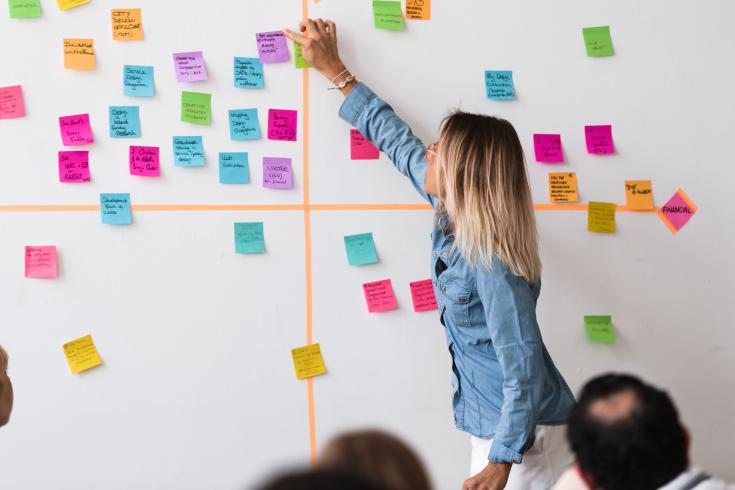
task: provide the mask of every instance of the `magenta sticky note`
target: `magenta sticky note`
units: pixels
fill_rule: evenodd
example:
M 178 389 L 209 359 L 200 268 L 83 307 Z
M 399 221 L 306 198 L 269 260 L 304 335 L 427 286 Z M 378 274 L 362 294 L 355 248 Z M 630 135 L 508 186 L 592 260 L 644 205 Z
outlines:
M 79 146 L 93 143 L 94 139 L 89 119 L 89 114 L 79 114 L 77 115 L 63 116 L 59 117 L 59 122 L 63 146 Z
M 263 157 L 263 187 L 278 189 L 289 189 L 293 188 L 293 181 L 292 158 Z
M 379 159 L 379 150 L 367 139 L 356 129 L 350 129 L 350 157 L 352 160 L 356 160 Z
M 368 312 L 380 312 L 392 310 L 397 308 L 397 303 L 390 279 L 382 280 L 363 284 L 363 288 L 368 307 Z
M 284 62 L 289 60 L 289 55 L 285 35 L 280 31 L 274 31 L 270 32 L 256 33 L 256 40 L 260 63 L 271 63 Z
M 595 125 L 591 126 L 585 126 L 585 132 L 587 151 L 591 154 L 610 154 L 615 152 L 614 144 L 613 142 L 611 125 Z
M 414 309 L 415 312 L 419 312 L 433 310 L 438 308 L 435 294 L 431 278 L 410 283 L 410 287 Z
M 173 54 L 173 59 L 178 82 L 183 82 L 206 81 L 208 77 L 205 63 L 202 51 L 196 51 L 192 52 L 182 52 Z
M 55 246 L 25 246 L 25 278 L 56 278 L 58 273 L 57 266 L 57 251 Z
M 25 116 L 25 109 L 21 85 L 16 85 L 17 86 L 0 87 L 0 119 L 6 119 L 19 118 Z
M 160 175 L 159 147 L 141 146 L 130 146 L 129 153 L 130 175 L 149 176 L 159 177 Z
M 537 162 L 552 163 L 559 163 L 564 161 L 560 134 L 533 134 L 535 155 Z
M 682 189 L 678 189 L 674 195 L 657 211 L 658 215 L 666 225 L 672 233 L 678 232 L 692 217 L 697 211 L 697 207 Z
M 89 151 L 58 151 L 59 177 L 60 182 L 73 183 L 90 182 L 89 159 Z
M 297 110 L 273 109 L 269 109 L 268 114 L 268 139 L 275 140 L 296 141 L 297 137 Z

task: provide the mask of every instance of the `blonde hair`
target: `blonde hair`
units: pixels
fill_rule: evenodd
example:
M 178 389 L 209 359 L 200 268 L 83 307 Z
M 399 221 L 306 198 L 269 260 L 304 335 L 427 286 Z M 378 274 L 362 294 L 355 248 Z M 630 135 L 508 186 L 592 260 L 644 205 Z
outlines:
M 474 265 L 481 263 L 488 268 L 492 267 L 494 253 L 515 274 L 522 277 L 531 284 L 540 279 L 541 267 L 535 218 L 523 151 L 515 129 L 508 121 L 485 115 L 456 112 L 443 120 L 438 143 L 438 177 L 442 194 L 441 198 L 455 236 L 454 245 L 464 257 Z

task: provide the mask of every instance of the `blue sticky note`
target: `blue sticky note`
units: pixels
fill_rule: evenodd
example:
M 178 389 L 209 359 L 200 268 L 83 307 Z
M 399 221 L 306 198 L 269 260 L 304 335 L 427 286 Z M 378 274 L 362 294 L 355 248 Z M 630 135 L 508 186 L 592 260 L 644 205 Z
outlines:
M 124 95 L 136 97 L 149 97 L 154 96 L 154 83 L 153 74 L 154 66 L 124 65 L 123 75 Z
M 350 265 L 357 266 L 379 262 L 377 256 L 372 233 L 364 233 L 355 235 L 345 236 L 344 240 L 348 261 Z
M 141 133 L 140 128 L 139 106 L 109 106 L 109 117 L 110 137 L 114 138 L 135 137 L 140 137 Z
M 256 140 L 261 138 L 260 129 L 258 119 L 257 109 L 237 109 L 228 111 L 229 117 L 230 136 L 232 140 Z
M 243 223 L 234 223 L 235 252 L 241 254 L 261 254 L 265 252 L 265 248 L 263 226 L 263 222 L 247 222 Z
M 219 152 L 219 179 L 220 183 L 229 184 L 249 184 L 249 170 L 248 153 L 244 152 Z
M 205 165 L 203 145 L 201 136 L 173 136 L 173 148 L 174 162 L 176 166 L 191 167 L 200 167 Z
M 487 96 L 489 99 L 498 100 L 512 100 L 516 99 L 516 95 L 513 80 L 512 71 L 485 71 L 485 80 Z
M 234 57 L 234 86 L 239 88 L 262 89 L 264 86 L 264 78 L 263 65 L 258 58 L 240 57 Z
M 102 224 L 132 224 L 131 202 L 129 193 L 102 193 L 100 196 L 100 208 Z

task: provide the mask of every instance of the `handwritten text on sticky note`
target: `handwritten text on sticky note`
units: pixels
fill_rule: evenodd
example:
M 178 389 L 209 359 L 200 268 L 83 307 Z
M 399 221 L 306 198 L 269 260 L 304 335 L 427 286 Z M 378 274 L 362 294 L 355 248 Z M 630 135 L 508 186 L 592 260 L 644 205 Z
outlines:
M 131 202 L 129 193 L 102 193 L 100 196 L 100 205 L 101 219 L 103 224 L 132 224 L 132 219 Z
M 585 126 L 585 134 L 587 150 L 589 154 L 610 154 L 615 152 L 615 150 L 612 135 L 611 125 L 598 125 L 594 126 Z
M 349 265 L 356 266 L 375 263 L 378 261 L 372 233 L 365 233 L 361 234 L 344 236 L 344 241 Z
M 62 346 L 68 363 L 72 373 L 76 374 L 94 367 L 101 365 L 102 361 L 90 334 L 67 343 Z
M 142 13 L 140 8 L 132 8 L 128 9 L 111 9 L 113 40 L 142 40 L 144 37 L 142 25 Z
M 247 152 L 219 152 L 219 182 L 225 184 L 248 184 L 250 180 L 249 177 L 249 157 Z
M 406 0 L 405 5 L 405 11 L 407 19 L 416 20 L 430 20 L 430 4 L 431 0 Z
M 124 65 L 123 72 L 124 95 L 128 96 L 149 97 L 154 96 L 154 81 L 153 76 L 154 66 Z
M 207 72 L 202 51 L 194 51 L 192 52 L 186 52 L 174 53 L 173 56 L 177 80 L 179 82 L 185 82 L 204 81 L 208 79 Z
M 110 106 L 109 111 L 109 121 L 110 137 L 114 138 L 133 137 L 140 137 L 140 119 L 138 106 Z
M 598 57 L 613 56 L 614 54 L 609 26 L 602 26 L 598 27 L 583 28 L 583 36 L 588 57 Z
M 404 30 L 404 22 L 401 7 L 401 2 L 399 1 L 373 0 L 374 27 L 378 29 L 397 30 Z
M 691 218 L 697 211 L 697 207 L 682 189 L 678 189 L 674 195 L 656 212 L 672 233 L 678 232 Z
M 176 166 L 189 167 L 199 167 L 204 166 L 204 153 L 202 140 L 202 136 L 173 136 L 173 148 L 174 162 Z
M 89 157 L 89 151 L 58 151 L 59 177 L 60 182 L 69 183 L 90 182 Z
M 487 98 L 495 100 L 512 100 L 516 98 L 515 88 L 514 87 L 512 71 L 485 71 L 485 81 Z
M 20 84 L 15 86 L 0 87 L 0 119 L 6 119 L 19 118 L 25 116 L 25 109 L 22 91 Z
M 230 136 L 232 140 L 257 140 L 261 138 L 260 126 L 259 125 L 257 109 L 236 109 L 228 111 L 230 131 Z
M 79 146 L 93 143 L 94 139 L 89 119 L 89 114 L 79 114 L 77 115 L 63 116 L 59 117 L 59 123 L 63 146 Z
M 234 223 L 235 237 L 235 251 L 239 254 L 263 254 L 265 250 L 264 235 L 262 222 L 244 222 L 244 223 Z
M 10 17 L 16 19 L 32 18 L 41 16 L 41 9 L 40 0 L 9 0 Z
M 211 94 L 205 93 L 182 91 L 181 104 L 181 121 L 203 125 L 211 125 Z
M 268 114 L 268 139 L 275 140 L 296 141 L 297 137 L 297 110 L 269 109 Z
M 157 177 L 160 176 L 160 170 L 159 147 L 143 146 L 130 146 L 129 151 L 129 159 L 130 175 L 151 176 Z
M 64 54 L 64 68 L 68 69 L 85 70 L 94 70 L 96 67 L 94 44 L 93 39 L 79 39 L 67 38 L 63 40 Z
M 280 31 L 256 33 L 256 39 L 257 47 L 261 63 L 271 63 L 284 62 L 289 60 L 289 55 L 285 35 Z
M 578 194 L 577 185 L 576 173 L 555 173 L 551 172 L 548 177 L 549 181 L 549 195 L 551 203 L 571 203 L 578 202 L 579 198 Z
M 381 312 L 396 309 L 397 303 L 390 278 L 385 280 L 377 281 L 363 284 L 363 289 L 369 312 Z
M 584 319 L 585 328 L 587 332 L 589 340 L 594 342 L 613 343 L 615 339 L 611 317 L 607 315 L 596 315 L 594 316 L 585 316 Z
M 616 207 L 617 207 L 615 203 L 600 202 L 588 202 L 588 231 L 604 233 L 614 233 L 616 230 L 615 219 Z
M 260 89 L 264 88 L 264 75 L 263 66 L 258 58 L 240 57 L 234 57 L 234 86 L 239 88 Z
M 57 251 L 55 246 L 25 246 L 25 278 L 53 278 L 57 277 Z
M 433 310 L 438 308 L 435 294 L 431 278 L 421 281 L 411 282 L 410 286 L 413 304 L 415 312 L 419 312 Z
M 292 158 L 267 157 L 263 157 L 263 187 L 278 189 L 289 189 L 293 188 L 293 177 Z
M 626 204 L 629 209 L 636 210 L 652 210 L 654 206 L 652 190 L 652 182 L 649 180 L 625 180 Z
M 564 161 L 561 137 L 559 134 L 533 134 L 536 161 L 546 163 L 560 163 Z
M 320 348 L 320 344 L 316 343 L 301 347 L 292 349 L 292 356 L 295 372 L 297 379 L 307 379 L 318 375 L 322 375 L 326 373 L 326 369 Z

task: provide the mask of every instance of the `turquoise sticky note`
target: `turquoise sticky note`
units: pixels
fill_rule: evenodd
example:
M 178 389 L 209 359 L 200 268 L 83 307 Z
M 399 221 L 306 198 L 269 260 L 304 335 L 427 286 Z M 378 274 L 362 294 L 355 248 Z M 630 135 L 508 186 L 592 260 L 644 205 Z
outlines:
M 232 140 L 256 140 L 261 138 L 257 109 L 237 109 L 228 111 L 229 119 L 230 135 Z
M 516 98 L 516 95 L 513 80 L 512 71 L 493 71 L 489 70 L 485 72 L 485 81 L 487 97 L 494 100 L 512 100 Z
M 357 266 L 379 262 L 377 256 L 372 233 L 364 233 L 355 235 L 345 236 L 344 240 L 348 261 L 350 265 Z
M 263 65 L 258 58 L 240 57 L 234 57 L 234 86 L 239 88 L 260 89 L 264 88 L 264 76 Z
M 154 66 L 124 65 L 123 74 L 124 95 L 136 97 L 149 97 L 154 96 L 154 80 L 153 76 L 154 70 Z
M 174 162 L 176 166 L 189 167 L 200 167 L 205 165 L 202 136 L 173 136 L 173 148 Z
M 244 152 L 219 152 L 219 182 L 225 184 L 249 184 L 249 170 L 248 153 Z
M 140 128 L 139 106 L 109 106 L 109 128 L 110 137 L 114 138 L 135 137 L 140 137 L 141 133 Z
M 243 223 L 234 223 L 235 252 L 239 254 L 261 254 L 265 252 L 265 248 L 263 226 L 263 222 L 247 222 Z
M 101 219 L 103 224 L 132 224 L 131 202 L 129 193 L 102 193 L 100 196 L 100 207 Z

